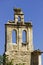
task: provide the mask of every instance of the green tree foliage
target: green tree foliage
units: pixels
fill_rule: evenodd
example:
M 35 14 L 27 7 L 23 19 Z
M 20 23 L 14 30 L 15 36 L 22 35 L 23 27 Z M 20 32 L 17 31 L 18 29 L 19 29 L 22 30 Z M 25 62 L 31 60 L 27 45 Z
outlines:
M 8 60 L 8 56 L 6 55 L 3 56 L 3 61 L 4 65 L 13 65 L 13 58 L 12 60 Z
M 25 63 L 18 63 L 20 64 L 15 64 L 18 65 L 25 65 Z
M 3 57 L 4 56 L 0 55 L 0 65 L 3 64 Z

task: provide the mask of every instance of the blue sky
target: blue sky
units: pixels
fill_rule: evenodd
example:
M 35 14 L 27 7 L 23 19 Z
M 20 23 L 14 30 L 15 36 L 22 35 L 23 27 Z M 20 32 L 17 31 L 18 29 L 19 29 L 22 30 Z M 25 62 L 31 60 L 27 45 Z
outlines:
M 13 9 L 14 7 L 21 8 L 24 13 L 24 15 L 25 19 L 24 17 L 25 21 L 29 22 L 27 21 L 31 20 L 32 21 L 33 27 L 33 41 L 34 47 L 35 49 L 39 49 L 43 51 L 43 0 L 0 0 L 0 54 L 3 54 L 4 50 L 5 38 L 5 25 L 3 24 L 7 23 L 8 20 L 13 20 L 14 18 L 14 13 Z M 42 57 L 43 59 L 43 56 Z

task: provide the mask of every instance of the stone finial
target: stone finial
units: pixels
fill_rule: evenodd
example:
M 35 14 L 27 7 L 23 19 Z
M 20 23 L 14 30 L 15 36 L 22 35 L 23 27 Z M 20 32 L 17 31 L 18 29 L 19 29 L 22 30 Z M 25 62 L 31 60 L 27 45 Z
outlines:
M 13 10 L 16 12 L 20 12 L 21 10 L 21 8 L 14 8 Z
M 13 9 L 15 14 L 20 15 L 18 14 L 23 15 L 24 15 L 21 9 L 22 8 L 15 8 Z

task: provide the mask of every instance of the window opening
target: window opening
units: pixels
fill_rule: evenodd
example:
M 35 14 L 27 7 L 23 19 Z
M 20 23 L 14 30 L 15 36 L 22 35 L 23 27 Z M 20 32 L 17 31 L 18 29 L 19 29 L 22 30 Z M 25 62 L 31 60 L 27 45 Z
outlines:
M 21 19 L 19 15 L 18 18 L 19 23 Z
M 17 40 L 17 34 L 15 30 L 13 30 L 12 33 L 12 43 L 15 44 L 16 44 Z
M 27 38 L 26 33 L 26 31 L 23 31 L 22 34 L 22 42 L 25 43 L 26 43 L 27 39 L 25 38 Z

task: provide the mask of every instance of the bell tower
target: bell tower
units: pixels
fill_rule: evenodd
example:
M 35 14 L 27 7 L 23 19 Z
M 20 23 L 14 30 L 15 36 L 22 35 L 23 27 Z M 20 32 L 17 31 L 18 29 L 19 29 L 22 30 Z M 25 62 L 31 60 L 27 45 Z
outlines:
M 33 50 L 33 36 L 32 27 L 32 23 L 30 22 L 25 22 L 24 19 L 24 14 L 20 8 L 15 8 L 14 11 L 14 20 L 12 21 L 8 21 L 6 25 L 5 23 L 5 54 L 9 56 L 7 57 L 11 60 L 12 58 L 14 61 L 14 65 L 22 64 L 25 65 L 23 64 L 27 65 L 30 65 L 31 63 L 30 64 L 31 60 L 31 53 Z M 15 31 L 16 35 L 17 36 L 13 39 L 15 40 L 16 37 L 16 41 L 13 45 L 12 38 L 12 31 Z
M 23 24 L 24 20 L 24 15 L 20 8 L 15 8 L 14 11 L 14 17 L 15 23 L 20 22 L 22 22 Z
M 8 51 L 13 49 L 13 50 L 17 49 L 16 50 L 28 51 L 32 52 L 33 50 L 33 40 L 32 27 L 32 23 L 28 22 L 24 22 L 24 15 L 21 9 L 19 8 L 15 8 L 14 11 L 15 12 L 14 15 L 14 21 L 10 21 L 6 24 L 5 25 L 5 37 L 6 41 L 5 39 L 6 43 L 5 41 L 6 45 L 6 50 Z M 16 44 L 14 45 L 12 43 L 12 31 L 16 31 Z M 14 49 L 13 46 L 15 47 L 15 46 L 18 47 Z M 15 40 L 15 39 L 14 38 L 14 40 Z M 23 40 L 24 40 L 24 41 L 23 42 Z

